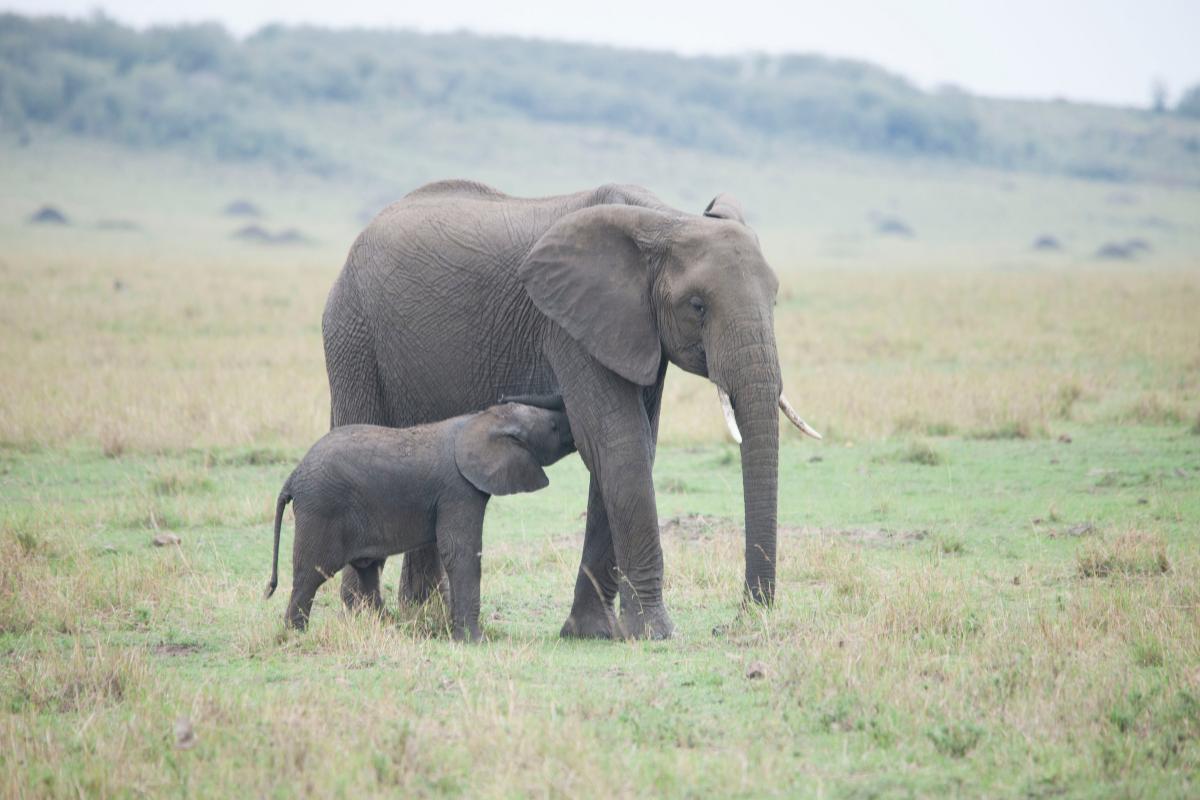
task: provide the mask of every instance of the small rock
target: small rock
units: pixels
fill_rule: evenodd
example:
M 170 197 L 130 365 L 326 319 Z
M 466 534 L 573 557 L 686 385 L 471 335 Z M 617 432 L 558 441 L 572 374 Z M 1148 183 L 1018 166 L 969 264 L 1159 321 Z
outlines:
M 762 661 L 753 661 L 748 667 L 746 671 L 746 678 L 753 680 L 765 678 L 767 673 L 767 667 Z
M 174 533 L 166 532 L 161 532 L 154 537 L 153 542 L 154 546 L 159 547 L 163 547 L 173 545 L 179 545 L 181 541 L 180 537 Z
M 1068 444 L 1072 443 L 1072 437 L 1067 434 L 1063 434 L 1058 437 L 1058 441 L 1061 443 Z
M 177 749 L 190 749 L 195 746 L 197 739 L 191 720 L 187 717 L 181 717 L 174 723 L 174 731 Z

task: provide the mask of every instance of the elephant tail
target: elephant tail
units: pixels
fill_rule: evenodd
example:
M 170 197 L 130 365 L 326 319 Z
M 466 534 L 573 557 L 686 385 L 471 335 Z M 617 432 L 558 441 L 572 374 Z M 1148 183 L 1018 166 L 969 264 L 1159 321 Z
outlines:
M 291 477 L 289 477 L 278 496 L 274 524 L 274 539 L 272 572 L 270 581 L 265 591 L 264 599 L 271 598 L 278 584 L 278 561 L 282 519 L 286 507 L 293 498 L 290 489 Z

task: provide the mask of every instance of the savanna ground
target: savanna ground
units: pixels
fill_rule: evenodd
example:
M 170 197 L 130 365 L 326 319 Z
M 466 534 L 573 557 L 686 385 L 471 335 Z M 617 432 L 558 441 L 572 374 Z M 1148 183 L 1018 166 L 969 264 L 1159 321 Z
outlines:
M 1107 186 L 993 177 L 927 180 L 905 196 L 910 176 L 835 165 L 794 181 L 819 188 L 841 173 L 863 181 L 826 203 L 811 238 L 770 217 L 762 233 L 783 284 L 776 322 L 789 396 L 827 440 L 815 444 L 788 432 L 781 447 L 779 603 L 771 611 L 738 611 L 742 562 L 739 454 L 724 440 L 712 387 L 672 371 L 656 476 L 674 640 L 627 643 L 560 641 L 580 551 L 587 476 L 576 457 L 553 467 L 547 491 L 492 501 L 485 533 L 483 646 L 450 643 L 436 609 L 396 610 L 396 566 L 385 571 L 390 613 L 385 621 L 341 614 L 333 581 L 320 593 L 309 633 L 282 635 L 283 598 L 260 599 L 269 573 L 271 516 L 279 484 L 329 419 L 318 328 L 321 303 L 358 223 L 339 197 L 307 185 L 243 184 L 170 166 L 158 184 L 129 165 L 36 168 L 17 160 L 6 165 L 0 291 L 0 795 L 9 796 L 197 795 L 741 796 L 1195 796 L 1200 789 L 1200 303 L 1195 194 L 1142 187 L 1115 203 Z M 1041 198 L 1056 234 L 1079 243 L 1138 233 L 1138 220 L 1154 219 L 1154 255 L 1134 262 L 1099 264 L 1079 254 L 1029 254 L 1031 197 Z M 221 205 L 248 192 L 274 211 L 266 227 L 299 222 L 318 244 L 290 250 L 229 242 Z M 916 222 L 916 240 L 876 242 L 834 213 L 869 188 Z M 70 228 L 28 228 L 21 217 L 50 200 L 69 206 Z M 997 208 L 976 249 L 961 231 L 973 202 Z M 133 215 L 141 231 L 98 231 L 86 220 Z M 165 532 L 181 537 L 179 546 L 151 546 Z

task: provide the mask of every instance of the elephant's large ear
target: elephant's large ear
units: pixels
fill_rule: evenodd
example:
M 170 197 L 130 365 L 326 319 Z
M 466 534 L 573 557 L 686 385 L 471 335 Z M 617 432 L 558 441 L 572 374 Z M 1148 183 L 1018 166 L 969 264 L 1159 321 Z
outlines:
M 491 495 L 503 495 L 535 491 L 549 485 L 549 480 L 539 463 L 523 444 L 524 429 L 511 413 L 507 413 L 504 407 L 496 407 L 473 416 L 459 431 L 455 441 L 455 460 L 460 473 L 479 490 Z
M 652 385 L 656 380 L 663 349 L 650 299 L 650 276 L 642 244 L 657 225 L 666 225 L 667 217 L 659 212 L 634 206 L 602 205 L 579 210 L 563 217 L 540 238 L 517 272 L 535 306 L 561 327 L 605 366 L 637 385 Z
M 704 211 L 704 216 L 729 220 L 745 224 L 744 212 L 739 201 L 727 193 L 722 193 L 713 198 Z

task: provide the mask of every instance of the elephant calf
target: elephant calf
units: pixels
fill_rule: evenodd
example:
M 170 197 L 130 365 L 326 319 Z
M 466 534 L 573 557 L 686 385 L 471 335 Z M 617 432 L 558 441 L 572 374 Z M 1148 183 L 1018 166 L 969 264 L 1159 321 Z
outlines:
M 384 558 L 435 543 L 448 578 L 453 638 L 478 641 L 483 517 L 490 496 L 536 491 L 550 482 L 542 469 L 576 449 L 560 398 L 537 405 L 509 402 L 442 422 L 401 429 L 370 425 L 348 425 L 333 429 L 312 447 L 286 481 L 276 504 L 272 577 L 265 596 L 270 597 L 277 585 L 281 520 L 286 505 L 293 500 L 296 524 L 293 552 L 293 589 L 284 620 L 289 627 L 305 628 L 315 593 L 323 582 L 348 565 L 357 572 L 359 592 L 342 596 L 347 605 L 362 603 L 381 609 L 380 574 Z

